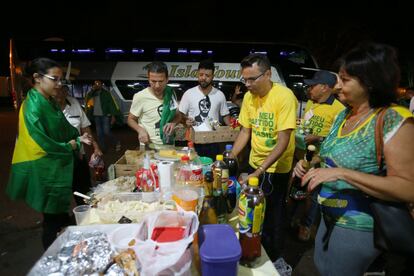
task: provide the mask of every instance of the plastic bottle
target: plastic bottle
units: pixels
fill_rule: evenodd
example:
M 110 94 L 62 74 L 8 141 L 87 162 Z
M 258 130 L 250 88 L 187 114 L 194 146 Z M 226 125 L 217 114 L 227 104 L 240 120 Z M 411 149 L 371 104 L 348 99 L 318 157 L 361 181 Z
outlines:
M 242 250 L 242 255 L 239 263 L 246 266 L 253 266 L 256 259 L 261 256 L 261 235 L 266 205 L 264 193 L 263 192 L 258 185 L 259 182 L 257 177 L 251 177 L 248 181 L 248 186 L 241 192 L 239 200 L 239 239 Z
M 213 186 L 213 174 L 210 170 L 205 174 L 203 183 L 204 185 L 204 192 L 205 196 L 204 197 L 203 204 L 199 217 L 200 225 L 209 224 L 217 224 L 218 221 L 216 211 L 214 207 Z
M 308 194 L 307 191 L 307 184 L 302 187 L 301 184 L 302 179 L 300 177 L 296 176 L 292 179 L 291 188 L 289 195 L 292 199 L 297 200 L 302 200 L 306 198 Z M 311 161 L 313 157 L 316 150 L 316 147 L 313 145 L 308 145 L 307 148 L 306 153 L 305 153 L 302 165 L 307 172 L 310 169 L 311 165 Z
M 237 185 L 239 185 L 237 180 L 238 174 L 238 163 L 237 159 L 232 157 L 231 153 L 233 145 L 229 144 L 225 146 L 225 150 L 223 154 L 223 161 L 227 164 L 229 171 L 229 176 L 228 187 L 226 196 L 228 204 L 228 212 L 231 213 L 235 207 L 236 205 L 236 201 L 237 197 L 236 194 Z
M 224 195 L 226 195 L 228 186 L 229 174 L 228 166 L 227 165 L 223 160 L 223 154 L 222 156 L 221 154 L 216 156 L 216 161 L 213 163 L 212 168 L 214 178 L 214 182 L 221 183 L 221 188 L 222 190 Z
M 203 179 L 202 170 L 201 164 L 198 164 L 192 161 L 190 161 L 189 155 L 185 155 L 181 157 L 181 161 L 178 174 L 177 175 L 177 183 L 180 185 L 188 185 L 197 186 L 201 187 L 203 183 L 202 184 Z
M 150 159 L 148 154 L 146 154 L 144 158 L 144 162 L 143 167 L 139 169 L 136 173 L 136 185 L 139 191 L 146 192 L 153 192 L 157 188 L 158 176 L 156 175 L 155 168 L 151 166 Z

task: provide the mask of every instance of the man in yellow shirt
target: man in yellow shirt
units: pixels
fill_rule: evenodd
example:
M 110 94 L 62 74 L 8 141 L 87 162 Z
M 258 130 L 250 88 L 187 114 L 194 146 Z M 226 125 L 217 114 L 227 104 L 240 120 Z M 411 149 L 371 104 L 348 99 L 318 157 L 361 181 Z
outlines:
M 305 79 L 304 82 L 308 86 L 308 95 L 309 99 L 306 105 L 304 116 L 304 120 L 308 127 L 312 129 L 312 134 L 306 136 L 305 139 L 306 144 L 318 144 L 327 136 L 335 118 L 345 107 L 341 102 L 334 97 L 333 90 L 336 83 L 336 77 L 334 74 L 327 71 L 317 71 L 312 79 Z
M 334 97 L 334 88 L 338 78 L 332 72 L 320 70 L 316 72 L 312 79 L 305 79 L 304 82 L 308 87 L 307 92 L 309 100 L 307 102 L 303 119 L 303 123 L 307 128 L 312 130 L 312 133 L 304 136 L 300 134 L 296 133 L 296 149 L 304 149 L 303 144 L 303 137 L 306 145 L 312 144 L 318 147 L 323 140 L 328 134 L 333 123 L 336 117 L 345 107 L 341 102 Z M 307 241 L 310 237 L 311 227 L 318 213 L 318 207 L 316 199 L 318 192 L 313 192 L 311 197 L 307 199 L 306 203 L 307 207 L 306 215 L 302 218 L 302 222 L 299 226 L 298 238 L 303 241 Z M 298 150 L 302 154 L 295 154 L 299 158 L 303 158 L 303 151 Z M 293 207 L 292 213 L 297 209 Z
M 248 90 L 244 97 L 239 119 L 242 128 L 233 146 L 232 155 L 237 156 L 247 144 L 251 142 L 251 148 L 249 161 L 250 169 L 248 177 L 257 176 L 266 197 L 266 206 L 262 237 L 262 245 L 273 262 L 280 257 L 282 253 L 284 240 L 284 232 L 283 227 L 285 220 L 286 204 L 285 200 L 295 145 L 294 135 L 293 131 L 296 126 L 296 112 L 298 104 L 296 98 L 290 89 L 271 81 L 271 67 L 270 62 L 264 54 L 251 54 L 243 59 L 241 63 L 241 80 L 246 86 Z

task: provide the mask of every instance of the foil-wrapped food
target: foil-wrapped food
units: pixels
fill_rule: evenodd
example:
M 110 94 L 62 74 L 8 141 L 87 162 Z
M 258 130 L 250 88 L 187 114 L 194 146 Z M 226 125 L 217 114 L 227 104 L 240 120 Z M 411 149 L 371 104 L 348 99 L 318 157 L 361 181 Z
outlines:
M 133 272 L 125 270 L 121 263 L 116 262 L 116 253 L 111 247 L 106 234 L 98 231 L 86 233 L 77 231 L 68 233 L 66 240 L 56 255 L 43 257 L 39 262 L 34 274 L 37 275 L 96 275 L 136 275 L 137 268 Z

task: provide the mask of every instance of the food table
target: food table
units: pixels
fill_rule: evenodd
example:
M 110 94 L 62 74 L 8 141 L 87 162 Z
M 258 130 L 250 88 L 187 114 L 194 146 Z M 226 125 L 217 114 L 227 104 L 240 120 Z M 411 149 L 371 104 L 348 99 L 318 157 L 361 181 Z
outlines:
M 262 246 L 261 257 L 257 261 L 255 268 L 249 268 L 245 266 L 238 265 L 238 275 L 253 275 L 262 276 L 279 275 L 273 264 L 266 253 L 266 252 Z M 120 224 L 113 224 L 103 225 L 96 211 L 96 208 L 92 208 L 89 217 L 87 221 L 84 221 L 83 225 L 78 227 L 85 227 L 82 229 L 92 229 L 96 227 L 96 229 L 100 229 L 111 230 L 116 228 Z M 237 228 L 237 220 L 235 216 L 237 212 L 236 208 L 230 216 L 230 220 L 229 223 L 233 228 Z M 191 271 L 193 275 L 200 275 L 194 262 L 193 262 Z M 72 226 L 73 230 L 77 227 Z M 48 249 L 45 254 L 50 250 Z
M 81 222 L 79 226 L 69 226 L 66 230 L 52 245 L 45 253 L 42 257 L 57 253 L 65 240 L 70 233 L 76 231 L 86 232 L 91 231 L 101 231 L 108 234 L 124 224 L 114 224 L 119 218 L 113 218 L 112 221 L 108 221 L 102 214 L 103 208 L 99 209 L 99 203 L 97 208 L 91 208 L 85 219 Z M 279 275 L 274 266 L 268 257 L 263 247 L 261 249 L 262 255 L 255 263 L 255 268 L 249 268 L 238 264 L 238 275 Z M 110 194 L 118 192 L 124 192 L 130 189 L 131 181 L 134 176 L 123 176 L 116 179 L 116 180 L 123 179 L 115 184 L 113 179 L 110 186 L 108 181 L 105 188 L 111 187 L 108 189 L 100 189 L 105 194 Z M 198 260 L 198 247 L 197 245 L 192 247 L 194 253 L 191 269 L 191 275 L 199 275 L 200 268 Z M 237 205 L 232 214 L 229 214 L 229 223 L 238 235 L 237 223 L 238 221 L 237 209 Z M 159 209 L 154 210 L 152 209 L 148 211 L 159 211 L 166 208 L 161 203 L 161 206 L 155 206 Z M 142 216 L 142 213 L 147 211 L 146 209 L 140 209 L 139 220 Z M 28 275 L 36 275 L 31 273 L 33 273 L 34 269 Z M 149 193 L 135 193 L 137 194 L 151 194 Z M 133 222 L 139 222 L 136 218 Z M 117 209 L 117 215 L 119 215 L 119 210 Z M 101 186 L 105 186 L 104 182 Z M 119 189 L 123 191 L 115 191 Z M 38 266 L 38 262 L 34 268 Z M 130 197 L 128 194 L 128 201 Z M 145 197 L 141 195 L 140 198 Z M 124 213 L 127 210 L 123 210 Z

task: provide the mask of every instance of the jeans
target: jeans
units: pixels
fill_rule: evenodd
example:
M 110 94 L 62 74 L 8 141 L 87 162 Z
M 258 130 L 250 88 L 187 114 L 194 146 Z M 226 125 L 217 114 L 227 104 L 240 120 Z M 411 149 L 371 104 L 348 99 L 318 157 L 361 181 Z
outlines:
M 118 142 L 113 135 L 111 131 L 111 116 L 94 116 L 95 125 L 97 134 L 98 141 L 99 145 L 102 150 L 106 150 L 105 137 L 114 145 Z
M 310 200 L 310 206 L 308 210 L 306 210 L 305 216 L 304 218 L 303 225 L 310 228 L 313 224 L 314 223 L 316 218 L 320 215 L 320 209 L 317 199 L 319 192 L 321 186 L 319 186 L 314 190 L 313 190 L 309 198 L 305 200 Z
M 259 177 L 259 184 L 265 195 L 266 201 L 266 207 L 262 235 L 262 244 L 272 262 L 281 257 L 284 248 L 286 215 L 286 199 L 288 183 L 290 175 L 289 173 L 268 173 L 266 172 Z M 254 168 L 249 167 L 249 173 L 253 172 Z

